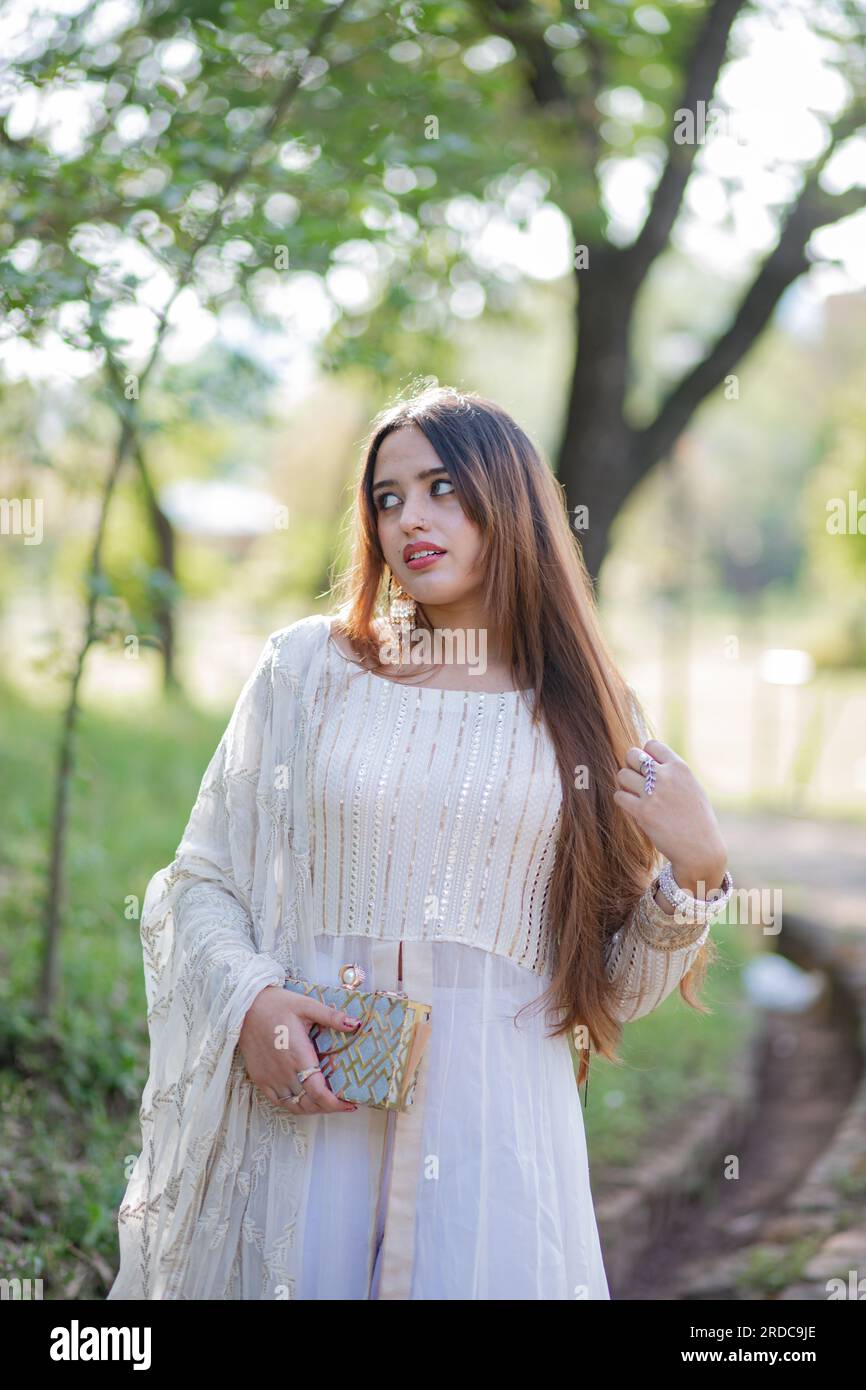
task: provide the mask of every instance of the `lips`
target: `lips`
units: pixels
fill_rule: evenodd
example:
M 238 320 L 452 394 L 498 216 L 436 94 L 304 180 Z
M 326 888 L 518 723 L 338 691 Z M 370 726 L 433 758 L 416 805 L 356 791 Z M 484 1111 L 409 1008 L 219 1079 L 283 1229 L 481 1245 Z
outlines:
M 412 543 L 405 547 L 403 553 L 403 560 L 407 563 L 416 556 L 426 551 L 439 555 L 446 553 L 443 549 L 435 546 L 430 543 Z

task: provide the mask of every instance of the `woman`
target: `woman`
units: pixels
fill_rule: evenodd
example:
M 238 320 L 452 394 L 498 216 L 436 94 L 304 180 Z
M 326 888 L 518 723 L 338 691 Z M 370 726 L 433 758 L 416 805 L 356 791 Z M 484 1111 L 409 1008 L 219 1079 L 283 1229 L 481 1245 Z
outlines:
M 109 1298 L 328 1299 L 608 1299 L 570 1043 L 579 1048 L 583 1081 L 591 1047 L 614 1060 L 622 1024 L 654 1009 L 678 985 L 690 1005 L 713 949 L 709 927 L 732 889 L 723 842 L 709 800 L 682 759 L 643 729 L 639 705 L 607 653 L 558 484 L 525 434 L 501 408 L 485 399 L 437 387 L 396 405 L 374 421 L 357 494 L 355 548 L 338 615 L 309 617 L 271 634 L 209 766 L 175 860 L 149 883 L 141 920 L 152 1058 L 141 1110 L 142 1149 L 119 1213 L 121 1268 Z M 348 1105 L 327 1087 L 308 1033 L 314 1022 L 349 1030 L 339 1012 L 283 987 L 287 976 L 334 984 L 346 962 L 362 966 L 365 989 L 401 989 L 432 1006 L 432 1035 L 410 1110 L 398 1113 Z M 387 577 L 390 606 L 383 622 L 375 612 Z M 660 855 L 672 871 L 664 893 L 656 873 Z

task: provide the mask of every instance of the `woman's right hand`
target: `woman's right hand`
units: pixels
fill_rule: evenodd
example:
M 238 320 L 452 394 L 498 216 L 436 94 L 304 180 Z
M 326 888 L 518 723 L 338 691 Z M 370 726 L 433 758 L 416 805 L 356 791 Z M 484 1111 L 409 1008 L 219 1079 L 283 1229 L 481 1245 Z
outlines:
M 315 1024 L 347 1032 L 356 1031 L 358 1020 L 343 1021 L 348 1017 L 343 1010 L 277 985 L 264 987 L 246 1013 L 239 1039 L 239 1045 L 249 1077 L 271 1102 L 287 1108 L 294 1113 L 311 1114 L 356 1111 L 357 1105 L 344 1101 L 333 1092 L 320 1072 L 311 1073 L 301 1085 L 302 1099 L 296 1103 L 288 1092 L 298 1090 L 297 1074 L 318 1063 L 318 1056 L 308 1030 Z

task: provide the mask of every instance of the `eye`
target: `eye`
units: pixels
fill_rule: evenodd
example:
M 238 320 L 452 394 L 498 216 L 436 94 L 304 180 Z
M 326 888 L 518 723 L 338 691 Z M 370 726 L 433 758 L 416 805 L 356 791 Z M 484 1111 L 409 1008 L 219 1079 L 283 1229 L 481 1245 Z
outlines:
M 386 499 L 390 497 L 396 497 L 397 494 L 390 492 L 382 492 L 378 496 L 376 505 L 378 510 L 383 511 L 393 509 L 389 506 L 386 506 Z M 454 491 L 453 484 L 448 476 L 443 476 L 433 480 L 431 484 L 431 490 L 438 487 L 443 484 L 452 492 Z M 448 495 L 447 491 L 446 493 L 436 493 L 432 495 L 439 496 Z

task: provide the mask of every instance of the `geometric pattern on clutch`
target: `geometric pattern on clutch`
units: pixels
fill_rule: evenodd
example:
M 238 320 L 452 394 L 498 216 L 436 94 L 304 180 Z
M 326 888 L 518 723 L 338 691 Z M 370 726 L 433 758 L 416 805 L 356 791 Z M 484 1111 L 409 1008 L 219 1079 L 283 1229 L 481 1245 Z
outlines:
M 363 1019 L 362 1025 L 350 1034 L 313 1023 L 309 1035 L 315 1047 L 322 1074 L 333 1091 L 347 1101 L 380 1109 L 405 1111 L 412 1105 L 420 1067 L 431 1032 L 432 1005 L 410 1000 L 406 994 L 387 991 L 364 991 L 340 985 L 318 985 L 308 981 L 286 979 L 285 988 L 309 995 L 329 1006 L 336 1006 L 348 1015 Z

